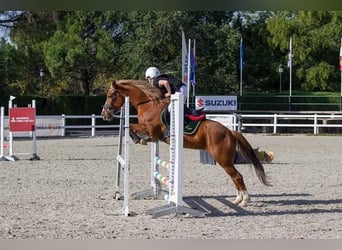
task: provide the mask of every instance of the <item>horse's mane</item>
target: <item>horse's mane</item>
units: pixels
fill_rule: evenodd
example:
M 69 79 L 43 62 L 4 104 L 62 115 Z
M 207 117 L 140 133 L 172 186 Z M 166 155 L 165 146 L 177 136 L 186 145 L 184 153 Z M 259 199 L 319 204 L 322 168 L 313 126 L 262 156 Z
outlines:
M 162 97 L 162 93 L 161 93 L 160 89 L 157 88 L 148 83 L 148 81 L 144 80 L 118 80 L 117 83 L 118 84 L 130 85 L 138 88 L 146 94 L 149 98 L 158 100 L 159 99 Z

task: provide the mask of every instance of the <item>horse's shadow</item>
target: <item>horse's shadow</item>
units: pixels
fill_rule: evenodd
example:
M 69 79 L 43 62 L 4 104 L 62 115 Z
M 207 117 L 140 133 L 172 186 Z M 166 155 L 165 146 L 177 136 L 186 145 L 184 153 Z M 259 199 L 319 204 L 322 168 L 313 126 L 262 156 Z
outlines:
M 310 214 L 323 213 L 342 213 L 342 203 L 342 199 L 330 199 L 326 200 L 316 199 L 293 199 L 293 197 L 310 197 L 310 194 L 286 194 L 281 194 L 251 195 L 252 199 L 251 203 L 245 207 L 241 207 L 231 202 L 234 197 L 232 196 L 189 196 L 183 197 L 184 203 L 194 209 L 197 209 L 205 213 L 207 217 L 236 216 L 259 216 L 282 215 Z M 272 198 L 272 200 L 266 200 L 253 202 L 253 197 L 259 197 Z M 325 208 L 324 207 L 316 208 L 315 205 L 324 205 L 328 206 L 333 205 L 341 205 L 341 206 L 333 208 L 329 207 Z M 231 211 L 227 212 L 227 209 L 223 205 L 227 206 Z M 280 199 L 273 199 L 277 197 L 282 198 Z M 289 199 L 283 199 L 285 197 L 289 197 Z M 266 209 L 258 209 L 261 207 Z M 294 208 L 290 207 L 294 205 Z M 302 206 L 300 207 L 295 207 L 296 206 Z

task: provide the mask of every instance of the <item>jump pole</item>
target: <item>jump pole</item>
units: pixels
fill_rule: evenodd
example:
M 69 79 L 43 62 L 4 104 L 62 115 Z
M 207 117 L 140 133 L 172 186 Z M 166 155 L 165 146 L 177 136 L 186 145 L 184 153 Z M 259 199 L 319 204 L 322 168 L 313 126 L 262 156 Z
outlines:
M 198 217 L 203 217 L 205 216 L 203 212 L 190 208 L 183 206 L 183 199 L 182 195 L 183 189 L 183 137 L 184 115 L 184 99 L 182 93 L 177 92 L 171 96 L 170 126 L 170 159 L 169 166 L 170 174 L 169 196 L 168 203 L 166 205 L 148 210 L 147 213 L 152 215 L 152 218 L 159 218 L 157 217 L 173 214 L 187 214 L 192 215 Z
M 9 156 L 6 156 L 7 160 L 14 161 L 18 160 L 18 158 L 17 157 L 13 155 L 13 133 L 9 128 Z M 8 103 L 8 111 L 12 108 L 13 108 L 12 100 L 16 99 L 14 98 L 16 97 L 10 96 L 10 99 Z M 10 118 L 9 119 L 10 121 Z
M 1 145 L 0 157 L 0 161 L 5 161 L 7 160 L 5 156 L 4 155 L 4 107 L 1 106 L 1 110 L 0 123 L 1 127 L 0 125 L 0 133 L 1 131 L 0 137 L 1 143 L 0 147 Z
M 129 208 L 129 173 L 130 169 L 129 160 L 129 105 L 129 97 L 125 97 L 125 106 L 124 113 L 125 117 L 124 128 L 124 146 L 125 144 L 124 151 L 124 156 L 123 158 L 121 154 L 117 156 L 117 160 L 124 169 L 124 204 L 123 209 L 125 216 L 129 216 L 130 215 Z
M 122 140 L 125 132 L 124 129 L 125 117 L 124 119 L 125 111 L 125 106 L 123 107 L 121 107 L 120 117 L 119 132 L 119 144 L 118 148 L 117 155 L 122 155 L 122 148 L 123 144 Z M 120 200 L 121 198 L 120 189 L 121 171 L 122 166 L 121 165 L 120 161 L 117 161 L 116 178 L 116 182 L 114 198 L 117 200 Z
M 155 172 L 159 172 L 159 165 L 156 160 L 159 156 L 159 141 L 155 142 L 151 142 L 151 177 L 150 175 L 151 181 L 151 187 L 148 189 L 141 191 L 136 192 L 131 195 L 136 199 L 143 199 L 148 197 L 152 197 L 154 199 L 163 199 L 166 194 L 168 194 L 168 191 L 161 189 L 161 183 L 155 178 L 154 174 Z

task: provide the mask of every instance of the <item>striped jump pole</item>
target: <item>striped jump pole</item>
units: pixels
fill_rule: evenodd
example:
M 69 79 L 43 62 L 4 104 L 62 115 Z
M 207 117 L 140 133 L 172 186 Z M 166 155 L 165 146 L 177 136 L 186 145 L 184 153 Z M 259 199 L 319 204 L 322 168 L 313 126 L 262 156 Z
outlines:
M 198 217 L 203 217 L 205 216 L 203 212 L 190 208 L 183 206 L 183 199 L 182 195 L 183 191 L 183 137 L 184 115 L 184 101 L 183 97 L 181 93 L 176 92 L 175 94 L 171 96 L 170 126 L 170 160 L 168 165 L 169 167 L 169 196 L 168 203 L 166 205 L 148 210 L 147 213 L 152 215 L 152 218 L 159 218 L 157 217 L 173 214 L 187 214 L 192 215 Z
M 151 171 L 151 175 L 150 177 L 151 181 L 151 185 L 148 189 L 136 192 L 131 195 L 135 199 L 144 199 L 148 197 L 152 197 L 154 199 L 161 199 L 165 197 L 168 193 L 168 190 L 165 190 L 161 188 L 161 184 L 159 179 L 157 178 L 156 177 L 154 173 L 159 173 L 159 165 L 157 161 L 159 157 L 159 143 L 158 141 L 156 142 L 151 142 L 151 167 L 150 165 Z
M 125 97 L 125 102 L 124 117 L 125 115 L 124 124 L 124 156 L 122 156 L 122 153 L 117 155 L 117 160 L 119 164 L 116 166 L 120 166 L 124 168 L 124 202 L 123 211 L 126 217 L 130 215 L 129 206 L 129 173 L 130 169 L 129 160 L 129 105 L 129 97 Z
M 125 131 L 124 132 L 125 114 L 125 104 L 122 108 L 121 106 L 120 118 L 119 131 L 119 142 L 118 147 L 117 156 L 122 154 L 123 139 Z M 119 200 L 122 198 L 120 192 L 121 173 L 121 168 L 123 167 L 120 162 L 121 161 L 117 161 L 116 170 L 116 182 L 114 198 L 117 200 Z

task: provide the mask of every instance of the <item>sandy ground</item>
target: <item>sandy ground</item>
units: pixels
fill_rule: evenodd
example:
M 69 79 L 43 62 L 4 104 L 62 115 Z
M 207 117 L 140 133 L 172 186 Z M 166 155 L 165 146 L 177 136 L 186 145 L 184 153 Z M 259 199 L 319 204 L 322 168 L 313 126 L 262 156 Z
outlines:
M 0 238 L 31 239 L 225 239 L 342 239 L 342 184 L 341 155 L 342 136 L 313 136 L 303 135 L 281 136 L 246 134 L 253 147 L 276 152 L 274 163 L 263 165 L 273 184 L 272 188 L 263 186 L 257 179 L 252 168 L 247 164 L 235 165 L 243 175 L 252 200 L 247 207 L 234 206 L 231 202 L 235 197 L 235 192 L 232 182 L 219 166 L 199 164 L 199 151 L 185 150 L 184 179 L 184 206 L 197 203 L 197 209 L 206 212 L 206 216 L 202 218 L 170 215 L 154 219 L 145 211 L 166 204 L 165 200 L 129 200 L 131 216 L 127 217 L 123 215 L 123 201 L 113 199 L 115 189 L 116 161 L 118 138 L 110 136 L 91 138 L 49 139 L 38 139 L 37 146 L 41 161 L 28 161 L 30 155 L 17 155 L 21 160 L 14 162 L 0 162 Z M 131 145 L 131 178 L 130 188 L 132 193 L 148 189 L 150 185 L 150 146 Z M 31 151 L 32 141 L 14 141 L 14 153 Z M 161 144 L 161 156 L 166 159 L 168 152 L 168 145 Z

